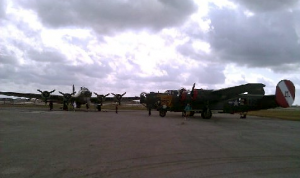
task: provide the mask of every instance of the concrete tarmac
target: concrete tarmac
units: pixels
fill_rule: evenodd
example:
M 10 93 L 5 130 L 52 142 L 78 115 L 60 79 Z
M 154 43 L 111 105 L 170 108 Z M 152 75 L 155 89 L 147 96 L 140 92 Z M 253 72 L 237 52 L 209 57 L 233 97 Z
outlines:
M 46 178 L 61 177 L 65 178 L 78 177 L 157 177 L 281 177 L 300 177 L 300 122 L 249 116 L 245 119 L 239 119 L 239 115 L 214 114 L 212 119 L 208 120 L 202 119 L 197 114 L 185 122 L 179 113 L 168 112 L 165 118 L 160 117 L 156 111 L 152 111 L 152 115 L 148 116 L 148 111 L 119 111 L 118 115 L 114 111 L 102 112 L 47 111 L 42 109 L 20 108 L 0 108 L 0 178 L 26 178 L 39 177 Z

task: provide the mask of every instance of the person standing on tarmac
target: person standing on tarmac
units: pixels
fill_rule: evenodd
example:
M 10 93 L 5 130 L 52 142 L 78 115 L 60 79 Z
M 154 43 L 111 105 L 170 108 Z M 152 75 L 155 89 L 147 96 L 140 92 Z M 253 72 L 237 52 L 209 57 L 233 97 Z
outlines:
M 187 118 L 190 114 L 190 112 L 192 109 L 189 103 L 188 102 L 184 110 L 185 112 L 185 120 L 187 120 Z
M 116 102 L 115 108 L 116 110 L 116 114 L 118 114 L 118 104 L 120 103 Z
M 76 107 L 77 107 L 75 100 L 73 103 L 73 111 L 75 112 L 76 111 Z
M 151 113 L 152 105 L 149 105 L 148 108 L 149 112 L 149 116 L 151 116 Z
M 53 102 L 51 100 L 49 103 L 50 111 L 54 110 L 53 109 Z

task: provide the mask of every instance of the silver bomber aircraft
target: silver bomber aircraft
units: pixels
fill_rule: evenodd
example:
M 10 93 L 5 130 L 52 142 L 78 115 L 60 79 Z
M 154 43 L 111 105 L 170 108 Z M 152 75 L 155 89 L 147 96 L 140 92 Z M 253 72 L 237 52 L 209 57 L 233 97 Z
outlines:
M 91 100 L 92 92 L 90 92 L 87 88 L 83 87 L 81 87 L 79 91 L 76 93 L 74 85 L 73 84 L 73 89 L 72 93 L 64 93 L 59 91 L 60 95 L 55 95 L 51 94 L 56 90 L 48 91 L 42 91 L 38 89 L 37 91 L 41 92 L 39 93 L 41 94 L 31 93 L 27 93 L 7 92 L 0 92 L 1 95 L 14 96 L 18 97 L 33 98 L 42 100 L 46 105 L 49 101 L 50 110 L 52 110 L 51 106 L 53 102 L 62 103 L 63 103 L 63 108 L 64 110 L 68 110 L 68 105 L 71 103 L 75 102 L 78 109 L 82 106 L 81 105 L 85 104 L 88 109 L 92 101 Z
M 73 84 L 72 93 L 64 93 L 60 91 L 58 92 L 62 95 L 55 95 L 51 94 L 56 90 L 48 91 L 41 91 L 40 89 L 36 90 L 40 92 L 40 94 L 32 93 L 26 93 L 8 92 L 4 92 L 0 91 L 0 95 L 12 96 L 29 98 L 33 98 L 42 100 L 46 105 L 49 101 L 49 105 L 51 111 L 52 110 L 53 104 L 53 102 L 61 103 L 63 104 L 63 108 L 64 110 L 68 110 L 68 106 L 71 104 L 76 103 L 76 108 L 80 108 L 84 104 L 88 110 L 93 102 L 93 104 L 101 105 L 104 100 L 113 102 L 113 101 L 117 102 L 121 105 L 121 100 L 123 95 L 125 95 L 126 91 L 124 94 L 114 94 L 113 93 L 114 97 L 106 97 L 110 94 L 102 95 L 98 95 L 96 92 L 96 97 L 92 97 L 92 93 L 89 89 L 85 87 L 81 87 L 79 91 L 77 93 Z M 139 99 L 139 97 L 126 97 L 125 100 L 134 100 Z M 99 111 L 101 111 L 101 107 L 97 107 Z

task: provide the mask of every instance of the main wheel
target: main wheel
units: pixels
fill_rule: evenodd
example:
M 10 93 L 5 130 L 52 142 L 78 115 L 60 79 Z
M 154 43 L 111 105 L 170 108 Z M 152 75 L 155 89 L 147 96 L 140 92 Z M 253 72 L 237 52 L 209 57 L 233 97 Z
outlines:
M 240 116 L 240 119 L 246 119 L 246 114 L 244 114 Z
M 63 106 L 63 110 L 68 111 L 68 106 L 66 104 Z
M 191 111 L 190 114 L 190 116 L 194 116 L 195 112 L 196 111 Z
M 210 109 L 204 109 L 201 114 L 201 117 L 204 119 L 210 119 L 212 117 L 212 113 Z
M 166 112 L 168 111 L 161 110 L 160 109 L 159 114 L 161 117 L 165 117 L 166 116 Z
M 99 105 L 97 105 L 97 110 L 100 111 L 101 111 L 101 106 Z

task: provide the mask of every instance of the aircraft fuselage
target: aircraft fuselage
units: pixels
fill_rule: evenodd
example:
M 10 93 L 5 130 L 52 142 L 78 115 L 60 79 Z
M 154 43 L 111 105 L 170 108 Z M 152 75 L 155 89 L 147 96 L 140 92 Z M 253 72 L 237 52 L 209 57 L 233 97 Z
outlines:
M 74 102 L 75 101 L 78 108 L 83 104 L 90 104 L 91 102 L 90 100 L 92 95 L 92 91 L 91 93 L 88 88 L 82 87 L 81 88 L 72 98 L 72 102 Z

